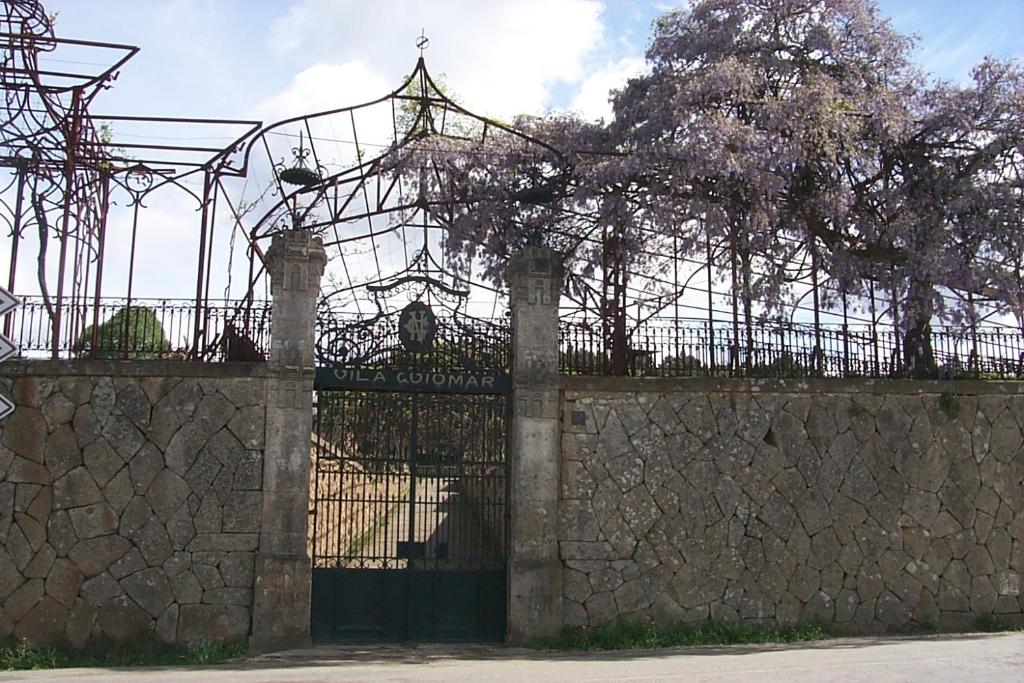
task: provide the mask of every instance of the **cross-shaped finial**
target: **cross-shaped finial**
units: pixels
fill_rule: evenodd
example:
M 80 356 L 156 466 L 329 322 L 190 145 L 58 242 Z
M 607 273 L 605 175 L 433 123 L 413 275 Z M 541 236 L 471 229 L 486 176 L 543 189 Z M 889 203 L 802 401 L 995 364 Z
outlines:
M 429 45 L 429 39 L 425 35 L 424 29 L 421 29 L 421 34 L 416 40 L 416 46 L 420 51 L 420 56 L 422 57 L 424 51 Z

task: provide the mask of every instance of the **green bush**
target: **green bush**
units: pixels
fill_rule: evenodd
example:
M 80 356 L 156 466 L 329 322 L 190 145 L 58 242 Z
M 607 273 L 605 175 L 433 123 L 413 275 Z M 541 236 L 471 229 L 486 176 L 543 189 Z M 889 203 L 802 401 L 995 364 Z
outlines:
M 104 359 L 116 359 L 124 357 L 136 360 L 157 359 L 172 349 L 156 313 L 150 308 L 143 306 L 135 306 L 129 309 L 121 308 L 112 317 L 100 324 L 95 334 L 93 325 L 88 326 L 75 343 L 74 351 L 78 356 Z M 93 350 L 94 336 L 96 348 Z

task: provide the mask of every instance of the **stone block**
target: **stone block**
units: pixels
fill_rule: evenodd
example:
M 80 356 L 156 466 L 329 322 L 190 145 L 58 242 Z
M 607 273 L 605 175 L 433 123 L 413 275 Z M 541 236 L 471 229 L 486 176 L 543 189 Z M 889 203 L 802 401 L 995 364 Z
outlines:
M 34 578 L 26 581 L 12 591 L 3 603 L 3 609 L 9 619 L 16 623 L 22 619 L 42 598 L 44 594 L 44 581 L 40 578 Z
M 26 514 L 19 512 L 15 512 L 14 519 L 16 528 L 20 530 L 30 549 L 33 553 L 38 551 L 44 545 L 46 538 L 45 528 L 34 518 Z
M 226 586 L 233 587 L 252 587 L 254 578 L 254 554 L 247 552 L 227 552 L 217 566 Z
M 0 603 L 4 600 L 23 582 L 23 578 L 7 550 L 0 545 Z
M 44 462 L 54 480 L 58 480 L 66 474 L 82 464 L 82 455 L 72 428 L 68 425 L 60 425 L 47 437 L 44 449 Z
M 159 566 L 174 554 L 174 548 L 164 525 L 157 518 L 152 518 L 131 536 L 132 540 L 136 545 L 149 566 Z
M 222 468 L 218 459 L 205 448 L 197 457 L 185 475 L 185 479 L 191 491 L 201 496 L 207 492 L 213 485 Z
M 111 415 L 116 401 L 116 392 L 112 381 L 110 377 L 99 377 L 95 381 L 90 401 L 97 419 L 100 424 L 104 424 Z
M 249 646 L 258 650 L 292 646 L 309 642 L 310 587 L 310 560 L 304 556 L 290 557 L 259 555 L 256 561 L 252 635 Z M 561 586 L 560 576 L 555 575 L 548 578 L 560 580 L 547 583 L 548 587 Z M 241 607 L 217 606 L 219 610 L 245 610 Z M 510 591 L 510 600 L 514 602 L 516 593 L 513 585 Z M 559 630 L 561 627 L 561 614 L 556 614 Z M 245 626 L 240 635 L 244 635 L 248 626 L 247 620 Z M 556 595 L 559 605 L 561 595 Z M 514 609 L 510 601 L 510 610 Z M 515 571 L 510 576 L 517 576 Z
M 126 593 L 140 606 L 153 617 L 158 617 L 174 600 L 174 594 L 170 583 L 160 568 L 150 568 L 135 573 L 121 580 L 120 584 Z
M 74 417 L 76 408 L 75 403 L 59 392 L 50 395 L 50 397 L 43 403 L 41 411 L 51 433 L 58 426 L 70 423 Z
M 197 533 L 187 549 L 193 552 L 242 551 L 255 551 L 259 545 L 259 534 L 251 533 Z
M 23 571 L 33 557 L 35 552 L 18 524 L 14 524 L 9 529 L 5 548 L 18 571 Z
M 153 628 L 153 621 L 150 615 L 140 607 L 129 597 L 122 595 L 104 603 L 98 610 L 98 622 L 104 634 L 118 641 L 128 641 L 139 637 Z
M 133 547 L 127 554 L 112 565 L 109 570 L 112 577 L 119 581 L 123 578 L 136 572 L 146 568 L 148 566 L 146 562 L 138 548 Z
M 68 616 L 68 609 L 52 597 L 44 595 L 17 624 L 14 634 L 32 647 L 42 647 L 55 644 L 62 639 Z
M 187 499 L 191 491 L 187 481 L 169 468 L 164 468 L 156 476 L 146 493 L 147 501 L 160 521 L 167 522 Z
M 184 550 L 195 536 L 196 532 L 192 515 L 188 503 L 182 505 L 166 525 L 168 535 L 175 550 Z
M 179 611 L 179 606 L 176 604 L 172 604 L 164 610 L 164 611 L 158 618 L 155 625 L 155 632 L 158 639 L 166 643 L 172 643 L 176 642 Z
M 191 422 L 185 424 L 175 432 L 164 449 L 164 456 L 167 467 L 180 476 L 184 476 L 189 470 L 203 448 L 211 434 L 203 430 L 201 426 Z
M 150 520 L 153 516 L 153 512 L 144 496 L 135 495 L 125 508 L 121 515 L 119 525 L 119 530 L 120 534 L 130 538 Z
M 671 589 L 671 595 L 680 606 L 689 609 L 721 599 L 724 594 L 727 584 L 726 580 L 705 570 L 692 567 L 688 565 L 681 568 L 670 583 Z
M 130 420 L 139 430 L 146 431 L 149 425 L 151 416 L 151 407 L 150 400 L 142 386 L 136 382 L 131 382 L 118 392 L 115 404 L 120 414 Z
M 42 413 L 38 408 L 33 408 L 15 399 L 18 408 L 10 416 L 6 418 L 0 443 L 18 456 L 32 462 L 40 464 L 44 463 L 44 448 L 47 442 L 47 425 Z
M 56 554 L 52 547 L 48 543 L 44 543 L 35 554 L 22 571 L 26 578 L 45 578 L 49 573 L 56 559 Z
M 970 605 L 972 613 L 979 615 L 991 614 L 995 606 L 998 596 L 996 590 L 988 576 L 974 576 L 971 582 L 970 595 Z
M 146 441 L 145 437 L 131 419 L 123 415 L 114 415 L 107 420 L 102 429 L 102 434 L 110 443 L 124 461 L 130 461 Z
M 859 598 L 856 592 L 848 589 L 843 589 L 835 600 L 834 605 L 835 609 L 834 618 L 837 623 L 843 623 L 851 621 L 854 617 L 859 602 Z
M 1021 574 L 1015 571 L 1007 570 L 1003 570 L 995 574 L 992 578 L 993 585 L 996 591 L 999 596 L 1017 596 L 1021 595 L 1022 581 Z
M 72 424 L 76 440 L 80 448 L 84 449 L 102 437 L 101 426 L 90 404 L 79 405 L 76 411 Z
M 994 572 L 995 568 L 987 548 L 981 545 L 977 545 L 972 547 L 964 559 L 971 576 L 976 577 L 986 576 Z
M 47 522 L 47 539 L 56 552 L 58 557 L 65 557 L 78 540 L 71 523 L 69 514 L 63 509 L 52 512 Z
M 85 577 L 90 578 L 98 575 L 126 554 L 131 547 L 131 543 L 123 537 L 111 535 L 96 538 L 81 540 L 70 550 L 68 556 L 74 562 Z
M 131 499 L 133 494 L 128 468 L 122 468 L 103 489 L 103 496 L 115 511 L 119 514 L 123 511 Z
M 121 458 L 105 439 L 101 438 L 84 447 L 83 462 L 98 486 L 104 486 L 124 467 L 124 462 Z
M 222 509 L 222 531 L 233 533 L 253 533 L 260 531 L 262 497 L 262 493 L 257 491 L 235 491 L 229 497 Z
M 97 609 L 84 599 L 78 599 L 72 608 L 67 619 L 64 633 L 64 637 L 71 646 L 80 649 L 86 645 L 93 630 L 97 615 Z
M 249 450 L 260 450 L 264 448 L 266 424 L 264 407 L 260 405 L 253 405 L 239 409 L 227 424 L 227 428 L 241 446 Z
M 910 611 L 904 603 L 895 595 L 889 591 L 883 591 L 877 599 L 876 608 L 876 619 L 887 627 L 892 628 L 902 626 L 908 622 L 911 616 Z
M 238 408 L 261 405 L 265 394 L 264 379 L 251 377 L 249 378 L 233 378 L 221 381 L 218 385 L 217 390 L 234 405 Z
M 225 586 L 204 591 L 202 601 L 204 604 L 227 605 L 242 605 L 247 607 L 252 604 L 252 589 L 248 587 L 232 587 Z
M 147 437 L 162 450 L 166 449 L 171 439 L 179 429 L 192 415 L 202 397 L 202 393 L 195 379 L 184 379 L 177 382 L 153 407 Z
M 89 377 L 76 375 L 62 377 L 59 381 L 59 385 L 60 391 L 76 405 L 79 406 L 88 402 L 92 391 L 92 385 Z
M 192 571 L 186 571 L 169 578 L 174 593 L 176 602 L 182 604 L 199 603 L 202 601 L 203 587 Z
M 234 472 L 232 481 L 231 488 L 235 490 L 259 490 L 262 485 L 262 471 L 263 457 L 261 452 L 257 451 L 246 451 Z
M 102 502 L 104 497 L 99 488 L 85 467 L 77 467 L 72 469 L 55 481 L 53 486 L 54 508 L 63 509 L 90 505 Z
M 618 614 L 623 616 L 632 614 L 642 610 L 645 610 L 651 606 L 651 602 L 646 593 L 643 582 L 637 578 L 626 582 L 614 591 L 614 596 Z
M 111 507 L 105 502 L 69 509 L 68 514 L 76 535 L 80 539 L 86 539 L 109 535 L 117 532 L 119 521 L 118 517 Z
M 143 377 L 139 378 L 138 385 L 144 392 L 148 401 L 152 405 L 158 404 L 162 398 L 176 386 L 181 378 L 165 376 L 154 376 L 152 377 Z
M 610 622 L 618 616 L 618 608 L 615 602 L 613 593 L 609 592 L 603 592 L 591 595 L 585 603 L 585 607 L 590 625 L 595 626 Z
M 249 609 L 241 606 L 223 605 L 182 605 L 179 610 L 177 630 L 178 642 L 194 643 L 206 640 L 243 640 L 249 633 Z
M 123 594 L 123 590 L 119 583 L 113 578 L 109 572 L 104 572 L 86 581 L 82 584 L 80 593 L 81 597 L 94 606 L 99 606 Z
M 129 466 L 132 485 L 134 492 L 139 495 L 144 495 L 152 482 L 164 467 L 164 457 L 152 443 L 145 443 L 131 460 Z

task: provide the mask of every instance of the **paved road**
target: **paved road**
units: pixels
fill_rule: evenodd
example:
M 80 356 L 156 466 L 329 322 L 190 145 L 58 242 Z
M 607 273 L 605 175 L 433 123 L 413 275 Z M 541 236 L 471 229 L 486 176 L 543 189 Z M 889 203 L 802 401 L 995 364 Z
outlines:
M 595 681 L 754 681 L 758 683 L 839 681 L 881 683 L 898 681 L 1024 683 L 1024 633 L 1009 634 L 940 636 L 914 639 L 873 638 L 835 640 L 803 645 L 703 647 L 609 653 L 547 654 L 534 651 L 480 646 L 427 646 L 321 647 L 255 658 L 219 666 L 167 669 L 74 669 L 57 671 L 0 673 L 0 681 L 42 681 L 176 683 L 182 682 L 217 683 L 400 681 L 434 681 L 457 682 L 514 681 L 518 683 L 541 681 L 569 681 L 576 683 Z

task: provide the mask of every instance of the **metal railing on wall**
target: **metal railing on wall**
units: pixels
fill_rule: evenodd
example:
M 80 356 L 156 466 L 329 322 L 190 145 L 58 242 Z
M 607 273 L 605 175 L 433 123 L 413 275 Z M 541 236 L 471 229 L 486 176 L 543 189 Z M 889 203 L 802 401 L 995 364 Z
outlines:
M 921 375 L 908 367 L 905 338 L 895 328 L 878 326 L 819 326 L 795 324 L 736 327 L 727 321 L 711 327 L 708 322 L 687 324 L 655 319 L 632 331 L 624 371 L 615 372 L 612 355 L 600 324 L 560 323 L 560 373 L 572 375 L 611 375 L 687 377 L 862 377 L 877 378 Z M 932 327 L 929 338 L 933 366 L 930 376 L 949 379 L 978 378 L 1003 379 L 1024 379 L 1024 335 L 1005 327 L 987 326 L 974 328 Z
M 24 305 L 4 321 L 4 331 L 13 341 L 20 356 L 28 358 L 165 360 L 238 361 L 258 362 L 266 359 L 270 346 L 271 305 L 268 301 L 209 300 L 201 309 L 197 309 L 194 300 L 105 298 L 82 300 L 66 308 L 57 344 L 53 343 L 54 325 L 46 303 L 41 297 L 23 297 Z

